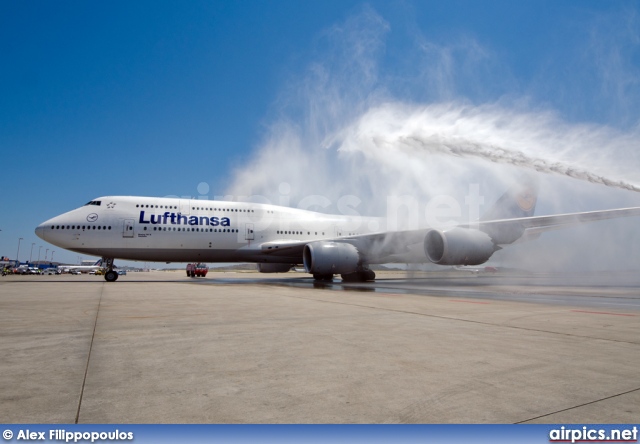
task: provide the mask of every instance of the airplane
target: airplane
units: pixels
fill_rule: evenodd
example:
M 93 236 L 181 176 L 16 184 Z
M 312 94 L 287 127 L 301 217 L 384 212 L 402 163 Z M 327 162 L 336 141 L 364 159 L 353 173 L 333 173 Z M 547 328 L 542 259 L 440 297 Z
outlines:
M 102 267 L 102 259 L 100 259 L 91 265 L 63 265 L 59 267 L 67 272 L 74 271 L 87 272 L 92 271 L 96 271 Z
M 534 182 L 527 179 L 510 188 L 479 220 L 447 229 L 427 228 L 397 231 L 386 231 L 384 218 L 333 215 L 266 204 L 188 199 L 127 196 L 107 196 L 94 199 L 83 206 L 43 222 L 35 230 L 37 236 L 56 246 L 82 254 L 101 256 L 107 282 L 117 281 L 118 274 L 113 268 L 114 259 L 166 262 L 256 262 L 260 273 L 286 272 L 301 265 L 318 281 L 331 281 L 337 273 L 346 282 L 359 282 L 376 280 L 370 265 L 389 263 L 432 263 L 451 266 L 479 265 L 486 262 L 496 251 L 516 242 L 536 239 L 542 232 L 587 222 L 640 215 L 640 207 L 542 216 L 533 216 L 537 200 L 537 188 Z

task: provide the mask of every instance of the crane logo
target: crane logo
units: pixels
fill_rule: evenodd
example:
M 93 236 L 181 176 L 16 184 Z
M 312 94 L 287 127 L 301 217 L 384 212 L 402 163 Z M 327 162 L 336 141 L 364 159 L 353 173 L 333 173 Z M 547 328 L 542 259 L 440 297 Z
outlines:
M 527 187 L 520 192 L 516 197 L 516 201 L 519 207 L 524 211 L 529 211 L 535 206 L 537 198 L 536 193 L 532 188 Z
M 98 214 L 94 213 L 92 213 L 88 215 L 86 219 L 89 222 L 94 222 L 98 220 Z

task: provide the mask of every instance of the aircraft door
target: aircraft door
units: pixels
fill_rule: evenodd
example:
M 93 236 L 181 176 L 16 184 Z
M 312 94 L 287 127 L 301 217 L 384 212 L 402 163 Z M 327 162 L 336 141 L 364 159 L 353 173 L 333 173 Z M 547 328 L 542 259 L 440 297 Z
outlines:
M 246 223 L 245 226 L 245 240 L 254 240 L 255 236 L 254 231 L 254 224 L 250 223 Z
M 133 219 L 125 219 L 124 221 L 123 236 L 125 238 L 133 238 L 134 236 L 134 228 L 135 220 Z
M 180 214 L 185 215 L 189 215 L 190 213 L 190 207 L 191 203 L 189 199 L 180 199 L 179 202 L 179 208 Z

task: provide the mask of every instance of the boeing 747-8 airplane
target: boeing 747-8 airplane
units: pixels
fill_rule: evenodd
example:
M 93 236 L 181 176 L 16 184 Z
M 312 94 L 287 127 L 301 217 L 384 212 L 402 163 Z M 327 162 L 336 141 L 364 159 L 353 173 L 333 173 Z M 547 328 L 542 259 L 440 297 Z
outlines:
M 325 214 L 265 204 L 149 197 L 109 196 L 95 199 L 81 207 L 46 221 L 36 228 L 36 234 L 47 242 L 78 253 L 101 256 L 107 282 L 117 281 L 118 275 L 113 269 L 113 259 L 172 262 L 254 262 L 261 272 L 284 272 L 300 264 L 318 280 L 331 280 L 336 273 L 347 281 L 367 281 L 375 279 L 375 273 L 368 268 L 371 264 L 431 262 L 442 265 L 477 265 L 486 262 L 496 251 L 518 240 L 535 238 L 541 232 L 579 223 L 640 215 L 640 207 L 547 216 L 533 216 L 537 197 L 535 187 L 528 183 L 511 189 L 478 221 L 444 230 L 430 228 L 400 231 L 384 231 L 385 219 Z
M 58 268 L 62 268 L 63 272 L 70 271 L 88 272 L 92 271 L 96 271 L 102 267 L 101 262 L 102 264 L 102 259 L 97 261 L 91 265 L 63 265 Z

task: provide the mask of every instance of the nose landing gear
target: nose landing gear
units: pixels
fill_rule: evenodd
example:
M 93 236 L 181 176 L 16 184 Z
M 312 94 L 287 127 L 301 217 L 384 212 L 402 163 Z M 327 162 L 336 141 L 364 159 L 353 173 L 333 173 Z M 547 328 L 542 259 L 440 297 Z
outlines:
M 107 282 L 113 282 L 117 281 L 118 277 L 119 276 L 117 272 L 113 270 L 113 266 L 114 258 L 102 258 L 102 263 L 105 267 L 107 271 L 105 272 L 104 277 Z

